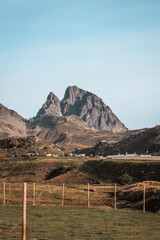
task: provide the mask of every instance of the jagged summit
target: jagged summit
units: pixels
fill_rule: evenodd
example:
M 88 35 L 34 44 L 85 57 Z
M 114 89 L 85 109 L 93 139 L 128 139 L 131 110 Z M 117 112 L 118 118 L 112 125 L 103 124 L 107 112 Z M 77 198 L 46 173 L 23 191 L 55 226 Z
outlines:
M 86 92 L 85 90 L 81 89 L 76 86 L 70 86 L 66 89 L 64 97 L 61 102 L 61 107 L 63 115 L 68 115 L 72 114 L 73 111 L 72 108 L 76 102 L 81 102 L 83 99 L 83 97 Z M 74 112 L 73 114 L 75 114 Z M 70 111 L 72 112 L 69 112 Z
M 63 115 L 66 116 L 70 116 L 68 115 L 74 114 L 78 116 L 86 122 L 87 122 L 90 127 L 99 130 L 106 130 L 118 132 L 127 130 L 127 129 L 124 124 L 119 121 L 121 120 L 119 120 L 108 106 L 106 106 L 102 99 L 92 93 L 79 88 L 76 86 L 70 86 L 66 89 L 64 97 L 61 102 L 61 110 Z
M 60 104 L 60 101 L 56 95 L 52 92 L 50 92 L 45 103 L 44 103 L 42 107 L 38 112 L 36 116 L 36 118 L 39 118 L 43 116 L 55 116 L 59 117 L 62 116 Z
M 52 92 L 48 95 L 46 102 L 44 103 L 42 107 L 37 114 L 36 119 L 39 118 L 46 116 L 52 116 L 57 117 L 75 115 L 82 119 L 85 122 L 92 128 L 98 130 L 107 130 L 115 132 L 126 131 L 127 129 L 124 124 L 120 122 L 120 121 L 108 106 L 106 106 L 102 99 L 92 93 L 79 88 L 76 86 L 70 86 L 66 89 L 64 97 L 61 102 L 56 95 Z

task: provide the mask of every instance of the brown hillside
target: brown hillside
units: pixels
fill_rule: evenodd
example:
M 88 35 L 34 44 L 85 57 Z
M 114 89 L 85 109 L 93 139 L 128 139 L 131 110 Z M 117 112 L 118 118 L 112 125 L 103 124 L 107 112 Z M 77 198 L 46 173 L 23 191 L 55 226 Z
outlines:
M 0 154 L 4 156 L 9 155 L 16 155 L 14 154 L 21 156 L 21 155 L 25 155 L 28 153 L 38 153 L 42 155 L 49 153 L 53 153 L 53 154 L 57 153 L 60 154 L 61 152 L 55 145 L 41 140 L 41 139 L 35 136 L 31 136 L 27 137 L 19 138 L 15 137 L 2 139 L 0 139 Z
M 160 126 L 156 126 L 155 128 L 139 130 L 138 132 L 134 131 L 127 135 L 121 140 L 118 142 L 110 144 L 107 141 L 106 143 L 102 142 L 98 142 L 95 146 L 96 147 L 86 149 L 79 151 L 88 155 L 92 154 L 95 155 L 104 156 L 120 154 L 125 154 L 126 152 L 132 154 L 135 152 L 138 154 L 145 153 L 159 153 L 160 151 Z
M 61 117 L 49 116 L 45 116 L 41 118 L 37 119 L 36 118 L 33 122 L 32 120 L 28 123 L 27 128 L 30 133 L 30 134 L 35 135 L 44 140 L 55 144 L 60 147 L 62 147 L 67 150 L 74 150 L 77 148 L 82 148 L 91 147 L 95 145 L 98 141 L 105 140 L 110 143 L 112 142 L 116 142 L 123 138 L 125 136 L 131 133 L 127 131 L 126 131 L 118 133 L 114 133 L 110 131 L 98 131 L 90 128 L 89 125 L 76 115 L 70 115 L 72 116 Z
M 0 105 L 0 138 L 4 138 L 12 136 L 17 136 L 21 137 L 23 136 L 27 136 L 26 129 L 26 120 L 14 111 L 7 108 L 1 104 Z
M 142 208 L 143 210 L 143 194 L 144 186 L 145 184 L 145 189 L 146 207 L 146 211 L 156 212 L 160 211 L 160 186 L 159 182 L 155 182 L 145 181 L 147 182 L 139 183 L 138 183 L 124 187 L 122 190 L 118 191 L 117 196 L 117 200 L 121 202 L 122 203 L 117 206 L 121 208 L 127 207 L 141 210 Z

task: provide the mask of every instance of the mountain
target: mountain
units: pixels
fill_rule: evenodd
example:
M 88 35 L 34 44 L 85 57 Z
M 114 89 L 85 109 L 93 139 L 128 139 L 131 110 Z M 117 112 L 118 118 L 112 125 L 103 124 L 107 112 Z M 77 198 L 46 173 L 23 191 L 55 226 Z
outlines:
M 71 86 L 66 89 L 64 97 L 61 102 L 61 108 L 63 116 L 69 116 L 73 114 L 81 118 L 83 121 L 87 122 L 90 127 L 97 130 L 106 130 L 116 132 L 126 131 L 127 129 L 124 124 L 120 122 L 120 121 L 115 115 L 109 107 L 105 105 L 101 98 L 90 92 L 81 89 L 76 86 Z
M 72 150 L 76 148 L 84 148 L 93 146 L 99 141 L 104 139 L 110 142 L 114 142 L 119 140 L 127 134 L 127 132 L 117 133 L 113 133 L 110 131 L 98 131 L 89 127 L 89 125 L 76 115 L 64 116 L 51 116 L 44 113 L 42 115 L 41 113 L 39 119 L 38 116 L 29 120 L 24 119 L 24 118 L 14 111 L 7 108 L 0 103 L 0 139 L 6 138 L 6 142 L 11 137 L 16 137 L 20 139 L 22 137 L 33 136 L 37 136 L 44 141 L 51 142 L 64 149 L 68 150 Z
M 71 86 L 66 89 L 64 97 L 61 102 L 56 95 L 52 92 L 49 94 L 46 101 L 38 112 L 36 116 L 36 119 L 43 118 L 41 117 L 47 116 L 58 117 L 65 116 L 63 117 L 76 115 L 78 117 L 88 124 L 88 127 L 98 130 L 106 130 L 116 132 L 126 131 L 127 129 L 123 123 L 118 119 L 109 107 L 105 105 L 101 98 L 100 98 L 94 94 L 81 89 L 76 86 Z
M 14 111 L 7 108 L 1 104 L 0 105 L 0 138 L 5 138 L 11 136 L 16 136 L 23 137 L 27 136 L 26 127 L 26 120 L 21 116 Z
M 37 113 L 36 117 L 26 120 L 14 111 L 8 109 L 2 105 L 0 105 L 0 138 L 6 138 L 14 136 L 18 137 L 37 136 L 43 140 L 54 143 L 63 148 L 69 150 L 94 146 L 98 141 L 103 140 L 110 142 L 114 142 L 119 140 L 127 134 L 127 129 L 113 113 L 109 107 L 105 105 L 103 101 L 99 97 L 94 94 L 81 89 L 76 86 L 71 86 L 66 89 L 64 97 L 61 102 L 53 92 L 50 92 L 45 102 Z
M 75 86 L 71 86 L 66 89 L 64 97 L 61 102 L 56 95 L 52 91 L 48 96 L 46 101 L 38 112 L 35 118 L 31 119 L 27 124 L 27 128 L 31 135 L 35 135 L 46 141 L 49 141 L 62 147 L 69 150 L 77 148 L 81 148 L 93 146 L 97 143 L 96 142 L 104 139 L 110 142 L 114 142 L 121 139 L 125 135 L 121 132 L 126 132 L 127 129 L 113 113 L 109 107 L 105 105 L 103 101 L 98 97 L 94 94 L 83 90 Z M 112 133 L 121 133 L 115 135 Z

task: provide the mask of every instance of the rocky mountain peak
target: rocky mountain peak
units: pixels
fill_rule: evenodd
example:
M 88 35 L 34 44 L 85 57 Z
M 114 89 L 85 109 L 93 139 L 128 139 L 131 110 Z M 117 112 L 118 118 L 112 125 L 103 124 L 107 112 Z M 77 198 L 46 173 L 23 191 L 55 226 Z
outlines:
M 71 110 L 72 106 L 75 108 L 76 101 L 77 102 L 81 102 L 84 94 L 87 92 L 81 89 L 76 86 L 70 86 L 66 89 L 64 97 L 61 102 L 61 106 L 62 114 L 64 115 L 68 115 L 73 114 L 78 115 L 72 112 L 75 112 Z
M 47 101 L 53 102 L 57 102 L 60 101 L 56 95 L 52 92 L 51 91 L 47 97 Z
M 52 116 L 56 117 L 76 115 L 77 116 L 81 119 L 88 124 L 88 126 L 94 129 L 99 130 L 107 130 L 117 132 L 123 131 L 127 130 L 127 129 L 114 114 L 111 109 L 107 106 L 105 104 L 101 98 L 92 93 L 79 88 L 76 86 L 70 86 L 66 89 L 64 97 L 61 102 L 53 92 L 50 92 L 45 103 L 44 103 L 42 107 L 37 114 L 36 118 L 40 118 L 44 116 Z
M 74 114 L 78 116 L 83 120 L 88 123 L 88 125 L 92 128 L 99 130 L 106 130 L 118 132 L 127 130 L 127 129 L 114 114 L 111 109 L 107 106 L 105 104 L 101 98 L 92 93 L 79 88 L 76 86 L 71 86 L 66 89 L 66 91 L 63 99 L 61 102 L 61 107 L 62 113 L 64 116 L 68 116 L 72 114 Z
M 60 104 L 60 101 L 56 95 L 52 92 L 50 92 L 45 103 L 44 103 L 42 107 L 38 112 L 36 116 L 36 118 L 39 118 L 45 116 L 58 116 L 56 117 L 62 116 Z
M 76 86 L 70 86 L 66 89 L 64 97 L 62 101 L 65 100 L 63 101 L 67 100 L 71 103 L 69 104 L 74 104 L 77 97 L 79 100 L 83 100 L 82 99 L 83 94 L 87 91 L 85 91 L 81 89 Z

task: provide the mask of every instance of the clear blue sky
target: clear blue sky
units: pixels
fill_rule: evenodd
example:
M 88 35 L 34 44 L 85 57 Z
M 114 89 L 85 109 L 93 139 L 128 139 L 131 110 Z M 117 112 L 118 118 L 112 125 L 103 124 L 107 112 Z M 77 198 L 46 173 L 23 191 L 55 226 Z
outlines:
M 9 108 L 13 109 L 24 117 L 29 118 L 35 116 L 38 110 L 44 102 L 50 91 L 53 91 L 61 100 L 68 85 L 76 85 L 84 89 L 94 93 L 103 99 L 103 100 L 129 129 L 134 129 L 146 127 L 153 127 L 160 123 L 160 0 L 154 0 L 41 0 L 2 0 L 0 3 L 0 102 Z

